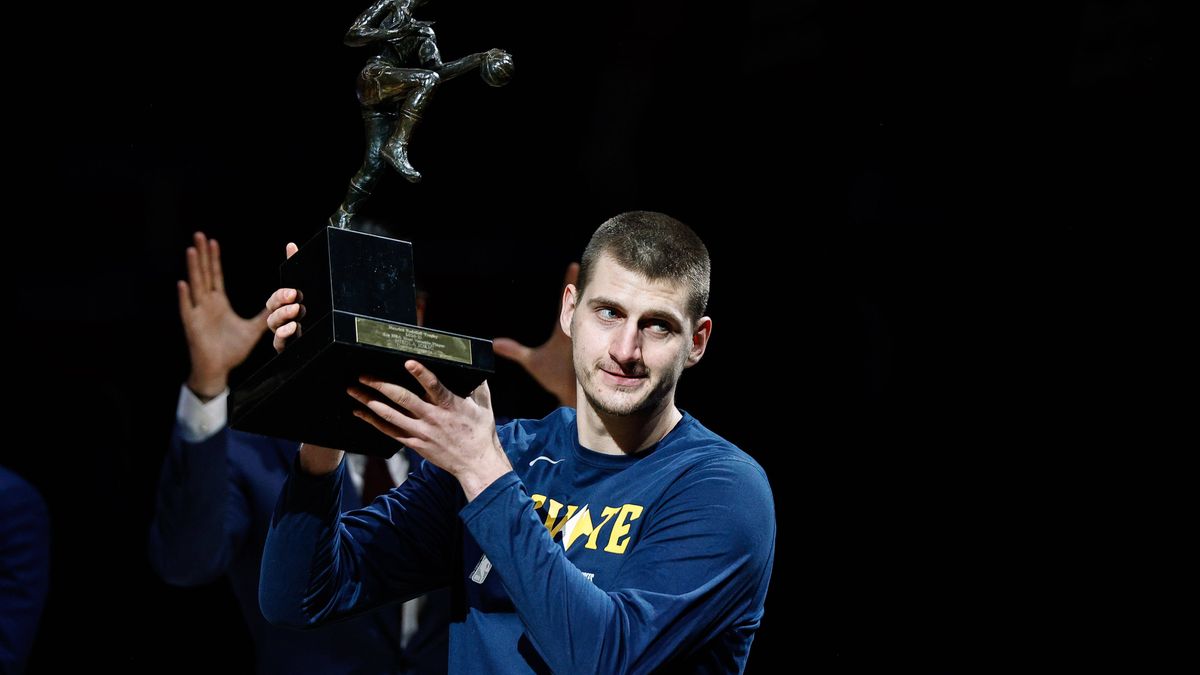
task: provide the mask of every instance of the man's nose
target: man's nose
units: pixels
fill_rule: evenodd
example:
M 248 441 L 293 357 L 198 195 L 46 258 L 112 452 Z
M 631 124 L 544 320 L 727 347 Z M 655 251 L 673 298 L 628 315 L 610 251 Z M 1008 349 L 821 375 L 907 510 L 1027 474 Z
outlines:
M 640 358 L 640 332 L 635 324 L 631 322 L 624 326 L 614 335 L 610 345 L 610 357 L 616 362 L 623 365 L 638 362 Z

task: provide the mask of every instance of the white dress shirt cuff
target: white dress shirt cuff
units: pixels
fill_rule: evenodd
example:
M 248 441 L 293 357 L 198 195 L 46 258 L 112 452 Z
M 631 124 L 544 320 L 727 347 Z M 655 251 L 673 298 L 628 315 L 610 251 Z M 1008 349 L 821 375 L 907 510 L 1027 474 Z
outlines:
M 217 434 L 227 423 L 227 400 L 229 392 L 228 388 L 207 402 L 203 402 L 184 384 L 181 389 L 176 415 L 176 419 L 180 426 L 183 440 L 193 443 L 200 443 Z

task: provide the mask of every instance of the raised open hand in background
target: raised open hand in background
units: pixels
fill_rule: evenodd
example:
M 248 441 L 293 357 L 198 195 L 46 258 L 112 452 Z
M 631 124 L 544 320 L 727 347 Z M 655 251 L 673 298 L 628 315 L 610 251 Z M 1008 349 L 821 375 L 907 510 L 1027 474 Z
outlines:
M 561 405 L 574 407 L 576 403 L 576 383 L 572 357 L 572 342 L 560 327 L 556 314 L 551 334 L 543 344 L 537 347 L 529 347 L 510 338 L 498 337 L 493 342 L 494 353 L 519 364 L 546 390 L 556 397 Z M 579 263 L 571 263 L 566 270 L 562 286 L 577 283 Z
M 226 294 L 218 242 L 214 239 L 208 240 L 202 231 L 193 234 L 194 244 L 186 250 L 188 280 L 177 282 L 180 313 L 189 350 L 191 369 L 186 385 L 202 400 L 208 400 L 218 395 L 226 388 L 230 371 L 246 359 L 266 328 L 266 309 L 251 318 L 241 318 L 233 309 Z

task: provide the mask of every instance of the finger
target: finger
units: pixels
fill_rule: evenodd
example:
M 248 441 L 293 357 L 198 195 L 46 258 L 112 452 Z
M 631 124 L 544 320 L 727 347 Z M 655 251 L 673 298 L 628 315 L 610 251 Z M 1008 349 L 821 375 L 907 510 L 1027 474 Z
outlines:
M 425 437 L 421 432 L 424 426 L 423 421 L 394 406 L 376 389 L 365 385 L 355 385 L 347 388 L 347 393 L 365 408 L 381 419 L 404 432 L 406 436 L 419 437 Z
M 177 288 L 179 299 L 179 309 L 182 322 L 186 325 L 189 321 L 189 315 L 192 309 L 190 290 L 187 282 L 181 280 L 177 282 Z
M 485 379 L 476 389 L 471 392 L 470 397 L 479 406 L 491 410 L 491 398 L 489 384 Z
M 291 242 L 290 242 L 285 245 L 285 252 L 286 258 L 290 259 L 298 250 L 298 246 Z
M 410 360 L 405 363 L 406 369 L 414 376 L 426 391 L 428 401 L 435 406 L 442 406 L 449 403 L 452 399 L 453 394 L 439 381 L 433 372 L 415 360 Z
M 186 250 L 186 263 L 188 275 L 189 288 L 189 292 L 195 291 L 198 292 L 201 277 L 199 267 L 200 266 L 198 253 L 195 247 L 188 247 Z M 191 295 L 190 304 L 195 305 L 197 299 L 195 295 Z
M 401 429 L 387 422 L 369 410 L 353 410 L 354 416 L 369 424 L 384 434 L 402 444 L 415 450 L 419 447 L 423 445 L 423 439 L 408 435 Z
M 432 406 L 421 399 L 418 395 L 406 388 L 369 375 L 359 376 L 359 382 L 406 411 L 415 417 L 421 417 L 431 412 Z
M 286 305 L 298 302 L 298 293 L 295 289 L 285 288 L 281 288 L 272 293 L 266 304 L 266 308 L 269 313 L 272 313 Z
M 299 328 L 299 324 L 296 322 L 290 322 L 282 325 L 275 332 L 276 339 L 277 338 L 286 340 L 296 334 Z
M 564 287 L 570 284 L 575 284 L 577 283 L 580 264 L 576 262 L 573 262 L 569 264 L 565 273 L 562 286 Z
M 209 240 L 210 250 L 210 261 L 213 289 L 218 292 L 224 294 L 225 292 L 223 273 L 223 269 L 221 265 L 219 243 L 214 239 Z
M 283 352 L 286 346 L 288 341 L 293 335 L 297 337 L 301 335 L 302 331 L 299 324 L 292 323 L 286 325 L 276 332 L 272 342 L 273 346 L 278 353 Z
M 493 350 L 495 354 L 513 361 L 519 364 L 524 365 L 529 362 L 533 349 L 510 338 L 495 338 L 493 342 Z
M 272 330 L 277 331 L 287 324 L 298 321 L 303 316 L 302 306 L 297 304 L 286 305 L 270 314 L 267 319 L 268 328 Z
M 203 233 L 199 231 L 193 234 L 194 240 L 194 245 L 198 255 L 199 261 L 198 267 L 199 278 L 192 284 L 199 294 L 204 294 L 210 291 L 212 287 L 211 272 L 209 258 L 209 249 L 207 239 Z

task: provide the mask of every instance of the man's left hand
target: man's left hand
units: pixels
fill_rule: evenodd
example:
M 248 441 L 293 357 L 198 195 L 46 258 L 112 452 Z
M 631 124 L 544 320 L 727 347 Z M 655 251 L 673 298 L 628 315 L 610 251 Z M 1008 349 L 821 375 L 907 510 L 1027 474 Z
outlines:
M 426 391 L 425 401 L 406 388 L 369 376 L 359 377 L 361 385 L 349 388 L 348 393 L 366 408 L 354 413 L 383 433 L 415 451 L 430 462 L 455 476 L 460 482 L 469 501 L 498 478 L 512 469 L 497 436 L 489 389 L 486 380 L 466 398 L 458 396 L 446 388 L 431 371 L 414 359 L 404 365 Z

